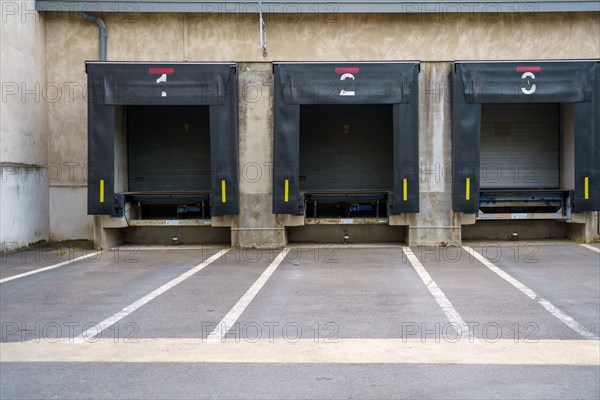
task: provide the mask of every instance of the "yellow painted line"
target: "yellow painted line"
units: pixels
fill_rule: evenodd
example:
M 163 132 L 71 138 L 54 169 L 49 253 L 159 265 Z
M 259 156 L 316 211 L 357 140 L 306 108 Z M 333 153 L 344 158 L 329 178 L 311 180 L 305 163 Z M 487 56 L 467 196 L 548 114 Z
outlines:
M 289 200 L 289 180 L 287 179 L 285 180 L 284 191 L 284 202 L 288 202 Z
M 454 341 L 454 334 L 446 340 L 422 339 L 417 332 L 417 337 L 393 339 L 328 338 L 315 342 L 313 338 L 294 341 L 278 338 L 263 339 L 256 341 L 232 336 L 223 342 L 209 343 L 200 338 L 137 338 L 116 340 L 109 338 L 94 339 L 89 342 L 74 343 L 65 338 L 59 341 L 39 340 L 0 343 L 0 362 L 66 362 L 191 363 L 285 363 L 298 364 L 302 363 L 335 364 L 353 363 L 402 364 L 499 365 L 572 365 L 597 366 L 600 362 L 600 348 L 598 340 L 561 340 L 515 341 L 511 339 L 502 339 L 492 342 L 482 341 L 471 343 L 465 340 Z
M 470 200 L 470 178 L 466 178 L 466 200 Z
M 102 204 L 103 203 L 105 198 L 104 193 L 104 180 L 100 180 L 100 191 L 99 200 Z
M 405 177 L 403 180 L 403 201 L 407 201 L 408 197 L 407 186 L 407 180 Z
M 584 182 L 584 197 L 587 201 L 589 198 L 589 177 L 585 177 Z
M 224 180 L 221 181 L 222 197 L 222 203 L 226 203 L 226 181 Z

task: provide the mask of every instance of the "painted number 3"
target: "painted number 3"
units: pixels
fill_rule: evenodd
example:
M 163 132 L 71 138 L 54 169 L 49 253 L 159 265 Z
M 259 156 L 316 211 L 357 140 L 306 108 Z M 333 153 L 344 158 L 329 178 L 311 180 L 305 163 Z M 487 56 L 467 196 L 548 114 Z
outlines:
M 536 84 L 532 82 L 535 80 L 535 75 L 531 72 L 526 72 L 522 74 L 523 86 L 522 84 L 521 90 L 524 94 L 529 95 L 533 94 L 536 90 Z

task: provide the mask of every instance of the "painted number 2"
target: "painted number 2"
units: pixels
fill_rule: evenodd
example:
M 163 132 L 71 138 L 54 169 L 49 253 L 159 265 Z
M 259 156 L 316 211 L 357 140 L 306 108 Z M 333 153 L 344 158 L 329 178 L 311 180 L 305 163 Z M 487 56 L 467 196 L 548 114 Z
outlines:
M 344 89 L 343 88 L 340 92 L 340 96 L 355 96 L 355 91 L 348 91 Z M 356 80 L 353 74 L 349 73 L 344 73 L 340 78 L 341 81 L 348 79 Z

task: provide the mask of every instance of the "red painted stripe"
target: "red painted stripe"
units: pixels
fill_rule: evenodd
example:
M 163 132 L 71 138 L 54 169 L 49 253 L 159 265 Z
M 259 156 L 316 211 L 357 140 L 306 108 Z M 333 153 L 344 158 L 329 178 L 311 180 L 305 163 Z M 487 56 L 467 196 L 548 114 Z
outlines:
M 149 74 L 152 75 L 160 75 L 165 74 L 170 75 L 174 73 L 174 68 L 150 68 L 149 70 Z
M 524 73 L 525 72 L 539 72 L 541 71 L 541 67 L 539 66 L 517 66 L 516 68 L 516 72 Z
M 359 68 L 357 67 L 338 67 L 340 68 L 335 68 L 335 73 L 338 74 L 343 74 L 347 73 L 352 74 L 358 74 L 359 72 Z

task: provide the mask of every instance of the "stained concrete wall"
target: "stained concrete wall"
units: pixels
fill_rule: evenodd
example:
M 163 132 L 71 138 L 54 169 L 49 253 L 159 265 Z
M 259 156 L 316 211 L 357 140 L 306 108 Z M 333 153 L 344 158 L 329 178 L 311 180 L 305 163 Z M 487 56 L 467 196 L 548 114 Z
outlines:
M 96 25 L 82 21 L 78 14 L 46 14 L 46 49 L 47 81 L 56 88 L 60 95 L 48 103 L 48 158 L 50 169 L 50 239 L 93 239 L 93 218 L 87 214 L 87 93 L 84 60 L 98 58 L 98 30 Z
M 36 166 L 18 166 L 0 165 L 0 252 L 23 247 L 41 240 L 47 240 L 49 227 L 48 212 L 48 187 L 43 178 L 44 169 Z
M 446 61 L 439 64 L 423 64 L 422 77 L 430 89 L 448 83 L 451 60 L 542 59 L 575 59 L 600 57 L 600 16 L 596 13 L 499 14 L 331 14 L 267 15 L 269 52 L 266 58 L 257 46 L 259 40 L 257 16 L 253 14 L 145 14 L 104 14 L 108 29 L 108 59 L 115 61 L 241 61 L 240 76 L 241 87 L 254 82 L 261 88 L 263 97 L 256 101 L 240 95 L 240 215 L 222 225 L 233 225 L 232 240 L 235 245 L 254 247 L 266 243 L 283 243 L 287 240 L 283 226 L 291 224 L 288 217 L 284 222 L 271 214 L 270 183 L 262 178 L 255 182 L 244 177 L 243 169 L 256 162 L 261 167 L 272 158 L 272 103 L 270 61 L 401 60 Z M 68 205 L 54 208 L 52 220 L 60 220 L 64 214 L 77 215 L 81 227 L 75 230 L 92 234 L 88 227 L 92 218 L 85 216 L 86 207 L 80 196 L 64 196 L 70 190 L 86 191 L 85 168 L 87 153 L 87 128 L 84 61 L 98 59 L 98 34 L 96 25 L 83 21 L 77 14 L 48 13 L 46 27 L 46 56 L 48 81 L 62 87 L 65 94 L 57 101 L 48 104 L 49 144 L 48 155 L 50 164 L 70 163 L 52 184 L 51 204 L 59 204 L 57 199 L 69 199 Z M 450 213 L 450 185 L 446 182 L 437 182 L 430 176 L 422 181 L 421 216 L 412 216 L 406 220 L 415 227 L 435 224 L 438 228 L 408 231 L 409 240 L 416 243 L 432 237 L 437 242 L 454 242 L 457 237 L 456 228 L 445 234 L 440 226 L 456 226 L 461 222 Z M 425 168 L 436 168 L 433 159 L 449 160 L 450 148 L 449 105 L 445 99 L 436 104 L 428 94 L 429 103 L 419 105 L 435 115 L 420 111 L 421 155 L 425 160 Z M 72 166 L 78 169 L 74 175 L 65 173 Z M 65 235 L 63 228 L 58 227 L 55 235 Z M 267 168 L 262 170 L 263 176 L 270 176 Z
M 0 186 L 0 242 L 5 247 L 23 246 L 49 237 L 47 158 L 47 99 L 53 95 L 53 89 L 47 85 L 46 78 L 45 47 L 45 19 L 35 11 L 34 1 L 22 1 L 20 2 L 0 2 L 0 169 L 1 173 Z

